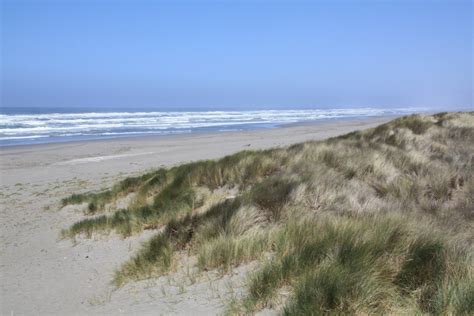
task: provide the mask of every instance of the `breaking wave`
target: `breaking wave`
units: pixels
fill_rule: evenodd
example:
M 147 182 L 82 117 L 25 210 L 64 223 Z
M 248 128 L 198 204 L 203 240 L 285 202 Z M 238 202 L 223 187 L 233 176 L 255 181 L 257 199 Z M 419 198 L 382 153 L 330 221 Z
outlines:
M 139 135 L 161 135 L 190 133 L 200 131 L 217 131 L 242 130 L 256 128 L 273 127 L 286 124 L 322 120 L 390 115 L 399 115 L 423 111 L 419 108 L 403 108 L 391 109 L 369 108 L 358 108 L 354 109 L 322 109 L 288 110 L 231 111 L 174 112 L 101 112 L 67 113 L 19 114 L 0 114 L 0 145 L 64 141 L 78 139 L 90 139 Z

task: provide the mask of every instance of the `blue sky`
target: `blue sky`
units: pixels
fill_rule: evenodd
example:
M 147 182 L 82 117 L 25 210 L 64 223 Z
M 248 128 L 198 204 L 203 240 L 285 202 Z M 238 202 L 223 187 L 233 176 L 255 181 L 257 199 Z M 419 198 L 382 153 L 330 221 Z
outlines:
M 367 106 L 396 107 L 403 106 L 472 107 L 473 90 L 472 21 L 473 10 L 471 1 L 398 0 L 386 1 L 165 1 L 73 1 L 44 1 L 2 0 L 2 107 L 95 107 L 120 108 L 127 107 L 244 109 L 269 108 Z

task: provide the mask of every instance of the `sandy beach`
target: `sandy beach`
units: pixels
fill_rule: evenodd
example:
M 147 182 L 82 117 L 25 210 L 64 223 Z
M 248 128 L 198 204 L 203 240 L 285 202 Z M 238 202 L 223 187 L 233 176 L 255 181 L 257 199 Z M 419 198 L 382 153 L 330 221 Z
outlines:
M 380 117 L 367 119 L 335 121 L 252 131 L 155 137 L 148 137 L 10 147 L 0 148 L 1 176 L 1 238 L 0 245 L 1 307 L 2 315 L 23 315 L 40 314 L 44 315 L 87 314 L 169 314 L 205 314 L 222 312 L 224 299 L 239 290 L 239 284 L 245 283 L 245 271 L 251 269 L 252 265 L 239 268 L 230 275 L 223 278 L 214 272 L 194 277 L 182 275 L 174 275 L 129 284 L 116 290 L 110 283 L 114 270 L 132 255 L 137 245 L 153 232 L 149 231 L 139 236 L 125 239 L 113 235 L 91 239 L 79 239 L 75 242 L 59 239 L 60 231 L 83 217 L 81 206 L 70 206 L 60 209 L 60 200 L 71 194 L 107 188 L 120 179 L 149 170 L 196 160 L 217 158 L 242 150 L 260 149 L 286 145 L 311 140 L 318 140 L 378 125 L 393 118 Z

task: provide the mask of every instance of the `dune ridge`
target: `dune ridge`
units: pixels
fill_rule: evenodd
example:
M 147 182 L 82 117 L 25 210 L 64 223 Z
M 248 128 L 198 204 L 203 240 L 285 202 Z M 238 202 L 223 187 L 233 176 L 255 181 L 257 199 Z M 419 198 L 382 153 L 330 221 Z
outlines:
M 307 313 L 311 311 L 345 313 L 396 313 L 469 314 L 474 311 L 474 298 L 472 259 L 474 192 L 473 172 L 474 117 L 472 113 L 442 113 L 430 116 L 414 115 L 396 119 L 372 129 L 354 132 L 324 141 L 305 142 L 287 147 L 255 151 L 244 151 L 216 160 L 199 161 L 159 170 L 123 180 L 110 189 L 98 193 L 74 194 L 62 200 L 63 205 L 86 202 L 86 218 L 63 230 L 62 237 L 91 236 L 113 232 L 126 237 L 150 230 L 158 230 L 115 274 L 115 285 L 120 286 L 128 282 L 162 275 L 179 268 L 179 262 L 184 257 L 195 258 L 197 268 L 201 271 L 216 269 L 226 273 L 241 264 L 258 261 L 258 269 L 250 275 L 245 293 L 227 304 L 230 313 L 252 313 L 267 307 L 289 315 Z M 109 212 L 106 206 L 133 193 L 126 207 Z

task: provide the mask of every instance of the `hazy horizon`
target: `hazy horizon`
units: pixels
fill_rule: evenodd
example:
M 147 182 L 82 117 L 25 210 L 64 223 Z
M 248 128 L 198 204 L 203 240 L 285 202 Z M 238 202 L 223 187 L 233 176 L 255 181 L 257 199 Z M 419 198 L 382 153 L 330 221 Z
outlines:
M 2 1 L 2 108 L 94 108 L 98 110 L 152 108 L 181 109 L 268 109 L 366 107 L 425 107 L 445 109 L 472 108 L 472 3 L 468 1 L 337 1 L 330 2 L 282 1 L 273 2 L 255 1 L 116 1 L 7 1 Z

